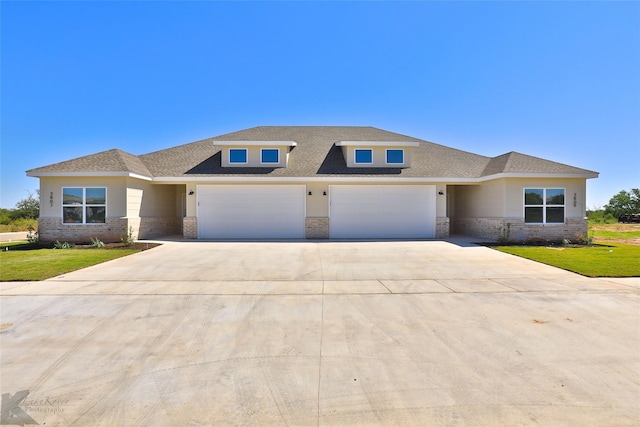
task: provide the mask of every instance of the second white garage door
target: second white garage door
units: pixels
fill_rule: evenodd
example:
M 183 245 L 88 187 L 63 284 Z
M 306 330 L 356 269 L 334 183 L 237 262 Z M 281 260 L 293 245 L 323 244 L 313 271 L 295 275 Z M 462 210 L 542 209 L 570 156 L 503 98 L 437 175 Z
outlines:
M 435 185 L 336 185 L 330 187 L 330 238 L 435 238 L 436 205 Z
M 306 187 L 302 185 L 202 185 L 197 187 L 198 203 L 197 213 L 198 219 L 198 238 L 246 238 L 250 239 L 277 238 L 305 238 L 305 193 Z

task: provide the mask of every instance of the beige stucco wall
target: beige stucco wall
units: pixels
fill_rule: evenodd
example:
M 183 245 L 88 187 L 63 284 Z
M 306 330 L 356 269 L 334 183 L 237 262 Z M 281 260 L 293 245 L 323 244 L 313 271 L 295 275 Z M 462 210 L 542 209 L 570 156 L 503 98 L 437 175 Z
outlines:
M 565 214 L 566 218 L 584 218 L 586 214 L 586 179 L 566 179 L 538 178 L 536 179 L 511 179 L 505 180 L 505 191 L 506 205 L 507 209 L 505 215 L 508 218 L 524 218 L 524 188 L 565 188 Z M 575 207 L 574 204 L 574 193 L 575 195 Z
M 346 161 L 347 167 L 362 168 L 374 167 L 397 168 L 401 168 L 410 167 L 411 161 L 411 147 L 385 146 L 370 147 L 366 146 L 341 146 L 343 154 Z M 386 149 L 400 149 L 404 150 L 404 164 L 386 164 Z M 355 149 L 372 149 L 372 164 L 356 164 L 354 160 L 355 158 Z
M 127 177 L 42 177 L 40 180 L 40 217 L 45 218 L 62 218 L 62 187 L 105 187 L 107 190 L 107 205 L 106 214 L 107 218 L 119 218 L 127 215 L 126 201 L 127 195 L 126 187 L 127 183 Z
M 153 184 L 149 181 L 125 177 L 41 177 L 40 182 L 40 217 L 62 217 L 62 187 L 107 187 L 107 218 L 138 217 L 179 216 L 179 195 L 184 192 L 184 185 L 161 185 Z
M 284 146 L 224 146 L 221 150 L 221 163 L 223 167 L 286 167 L 287 164 L 290 147 Z M 229 149 L 247 149 L 247 163 L 245 164 L 229 163 Z M 261 149 L 279 149 L 279 164 L 271 163 L 265 164 L 261 163 Z
M 153 184 L 150 182 L 132 178 L 128 178 L 126 191 L 127 199 L 127 217 L 166 217 L 181 216 L 179 206 L 179 197 L 184 191 L 184 185 L 167 185 Z
M 511 218 L 524 218 L 523 188 L 565 188 L 565 212 L 566 218 L 584 218 L 586 210 L 586 180 L 581 178 L 504 178 L 489 181 L 476 185 L 461 185 L 449 186 L 449 200 L 450 216 L 462 218 L 471 218 L 475 217 L 492 218 L 498 217 Z M 574 207 L 574 193 L 576 202 Z
M 181 225 L 181 201 L 185 185 L 154 185 L 148 181 L 125 177 L 41 177 L 40 182 L 40 207 L 39 231 L 42 241 L 63 240 L 78 242 L 86 242 L 93 238 L 99 238 L 105 241 L 118 241 L 131 228 L 135 238 L 146 238 L 179 232 Z M 106 222 L 102 224 L 62 224 L 62 187 L 103 187 L 107 188 Z
M 449 206 L 453 208 L 449 216 L 464 217 L 500 217 L 504 215 L 505 211 L 505 200 L 504 193 L 505 185 L 504 180 L 495 180 L 483 183 L 479 185 L 464 185 L 456 186 L 452 193 L 454 200 Z
M 449 208 L 452 232 L 466 234 L 491 239 L 506 238 L 517 241 L 532 239 L 552 240 L 565 238 L 572 239 L 587 232 L 586 211 L 586 178 L 502 178 L 475 185 L 450 185 L 448 189 L 449 193 Z M 524 224 L 524 188 L 565 188 L 565 222 L 560 224 Z

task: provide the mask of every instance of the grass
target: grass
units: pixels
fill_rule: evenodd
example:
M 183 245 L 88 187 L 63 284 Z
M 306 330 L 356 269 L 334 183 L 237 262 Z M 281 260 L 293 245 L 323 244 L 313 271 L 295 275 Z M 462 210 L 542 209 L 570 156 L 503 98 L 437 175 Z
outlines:
M 0 281 L 36 281 L 58 276 L 69 272 L 132 254 L 140 251 L 140 249 L 134 248 L 100 249 L 66 249 L 62 250 L 48 249 L 17 250 L 30 246 L 28 244 L 13 242 L 13 244 L 2 244 L 0 255 Z M 4 249 L 9 246 L 8 252 Z
M 613 243 L 609 245 L 599 245 L 579 247 L 556 247 L 534 246 L 500 246 L 494 248 L 500 251 L 515 255 L 584 275 L 590 277 L 635 277 L 640 276 L 640 246 Z
M 508 253 L 578 273 L 590 277 L 640 277 L 640 224 L 619 224 L 592 224 L 589 228 L 589 234 L 596 244 L 592 246 L 571 247 L 519 246 L 495 246 L 494 248 L 502 252 Z

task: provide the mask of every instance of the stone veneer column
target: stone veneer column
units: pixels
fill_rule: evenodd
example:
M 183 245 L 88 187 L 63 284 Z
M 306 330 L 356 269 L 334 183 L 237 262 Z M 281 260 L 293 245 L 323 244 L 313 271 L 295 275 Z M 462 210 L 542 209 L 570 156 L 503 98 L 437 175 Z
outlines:
M 450 225 L 449 218 L 447 217 L 437 217 L 436 222 L 436 233 L 435 237 L 438 238 L 445 238 L 449 237 L 450 233 Z
M 183 217 L 183 237 L 187 239 L 197 239 L 197 217 Z
M 312 217 L 305 219 L 305 237 L 308 239 L 329 239 L 329 217 Z

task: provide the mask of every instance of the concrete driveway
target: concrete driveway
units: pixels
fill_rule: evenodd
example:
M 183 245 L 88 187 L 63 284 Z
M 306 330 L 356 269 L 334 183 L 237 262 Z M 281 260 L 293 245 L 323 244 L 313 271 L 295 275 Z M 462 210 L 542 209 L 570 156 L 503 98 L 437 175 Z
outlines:
M 28 415 L 42 425 L 166 426 L 251 425 L 602 425 L 637 425 L 640 418 L 640 279 L 591 279 L 459 241 L 373 242 L 172 242 L 145 252 L 38 283 L 2 283 L 0 353 L 1 391 L 18 416 Z

